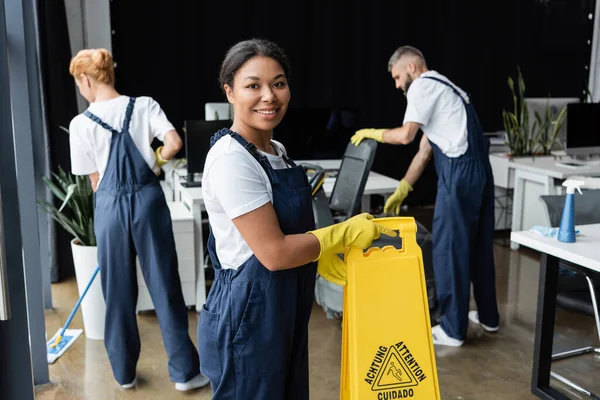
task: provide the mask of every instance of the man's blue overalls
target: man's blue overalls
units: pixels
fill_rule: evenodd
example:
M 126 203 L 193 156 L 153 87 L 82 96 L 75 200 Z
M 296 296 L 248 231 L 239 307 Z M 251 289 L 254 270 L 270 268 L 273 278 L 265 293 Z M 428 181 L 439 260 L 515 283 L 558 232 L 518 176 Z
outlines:
M 169 360 L 170 379 L 175 382 L 185 383 L 199 374 L 199 364 L 198 355 L 188 334 L 188 316 L 182 293 L 170 213 L 158 179 L 141 155 L 129 133 L 131 118 L 136 98 L 130 98 L 121 133 L 87 110 L 83 114 L 112 133 L 110 152 L 106 170 L 95 195 L 95 232 L 97 240 L 102 289 L 106 304 L 105 335 L 104 340 L 115 378 L 122 385 L 131 383 L 136 378 L 136 366 L 140 351 L 140 343 L 136 315 L 138 292 L 135 257 L 139 257 L 141 269 L 155 308 Z
M 265 400 L 270 399 L 309 399 L 308 348 L 308 325 L 313 301 L 316 272 L 316 263 L 281 271 L 271 272 L 253 255 L 236 270 L 221 269 L 215 248 L 215 239 L 211 232 L 208 241 L 208 247 L 215 271 L 215 279 L 199 318 L 198 339 L 202 373 L 210 379 L 214 400 L 235 399 Z M 212 143 L 228 133 L 257 159 L 266 172 L 272 186 L 273 204 L 282 232 L 287 235 L 304 233 L 315 228 L 312 206 L 311 188 L 304 170 L 285 157 L 285 161 L 291 168 L 273 169 L 266 157 L 238 134 L 224 128 L 211 139 Z
M 478 309 L 480 323 L 493 327 L 499 326 L 499 316 L 496 296 L 493 242 L 495 215 L 493 177 L 489 160 L 489 143 L 483 135 L 483 131 L 473 105 L 467 102 L 454 87 L 446 81 L 432 77 L 422 77 L 437 81 L 451 88 L 461 99 L 466 110 L 468 134 L 468 151 L 457 159 L 446 156 L 434 143 L 430 142 L 433 149 L 438 182 L 433 224 L 433 262 L 437 294 L 440 308 L 440 325 L 450 337 L 463 341 L 467 333 L 470 290 L 470 283 L 473 282 L 474 296 Z

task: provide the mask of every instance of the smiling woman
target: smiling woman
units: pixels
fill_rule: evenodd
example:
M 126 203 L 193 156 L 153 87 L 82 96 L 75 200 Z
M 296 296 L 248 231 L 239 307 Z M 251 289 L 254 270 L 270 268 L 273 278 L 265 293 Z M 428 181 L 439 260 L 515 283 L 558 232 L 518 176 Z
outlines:
M 272 138 L 273 129 L 281 122 L 287 110 L 291 95 L 288 81 L 290 69 L 285 54 L 276 44 L 262 40 L 250 40 L 236 44 L 226 54 L 220 74 L 220 82 L 228 100 L 234 107 L 234 119 L 231 129 L 222 129 L 211 138 L 212 147 L 207 156 L 204 168 L 202 190 L 211 230 L 207 245 L 215 271 L 215 279 L 199 318 L 198 336 L 201 370 L 210 378 L 214 400 L 247 398 L 258 399 L 308 399 L 308 326 L 313 300 L 316 272 L 331 280 L 344 280 L 345 264 L 336 256 L 350 245 L 365 249 L 382 233 L 395 234 L 373 222 L 371 216 L 362 214 L 336 225 L 316 230 L 312 208 L 311 188 L 304 170 L 288 158 L 284 146 Z
M 253 143 L 254 139 L 258 139 L 257 147 L 261 150 L 275 155 L 275 150 L 270 144 L 273 128 L 280 123 L 287 109 L 291 95 L 288 80 L 291 72 L 287 57 L 279 47 L 273 43 L 259 40 L 241 42 L 231 48 L 223 62 L 219 78 L 221 86 L 226 95 L 229 102 L 233 105 L 236 116 L 232 130 L 239 133 Z
M 275 148 L 270 145 L 272 131 L 274 127 L 280 123 L 287 109 L 291 95 L 284 68 L 277 60 L 263 56 L 257 56 L 246 62 L 237 75 L 236 85 L 224 84 L 224 88 L 229 102 L 233 105 L 235 115 L 240 116 L 234 120 L 233 130 L 249 136 L 250 142 L 255 142 L 251 139 L 257 139 L 257 146 L 260 150 L 277 155 Z

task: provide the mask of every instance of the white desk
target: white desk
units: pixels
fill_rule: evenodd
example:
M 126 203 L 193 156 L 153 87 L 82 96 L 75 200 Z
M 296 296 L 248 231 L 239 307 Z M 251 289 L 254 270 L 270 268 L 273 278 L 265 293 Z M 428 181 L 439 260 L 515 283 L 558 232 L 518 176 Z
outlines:
M 575 243 L 564 243 L 559 241 L 555 238 L 544 237 L 536 233 L 528 231 L 511 232 L 511 240 L 515 241 L 521 245 L 528 247 L 532 249 L 584 267 L 600 273 L 600 224 L 578 225 L 575 229 L 580 231 Z
M 206 300 L 206 293 L 205 270 L 206 266 L 204 256 L 204 249 L 203 226 L 202 211 L 205 211 L 201 188 L 183 188 L 179 185 L 181 200 L 183 203 L 192 213 L 194 221 L 194 247 L 196 255 L 195 259 L 196 263 L 196 311 L 199 313 Z
M 510 159 L 504 155 L 509 151 L 501 146 L 495 146 L 491 148 L 489 158 L 494 179 L 495 215 L 495 230 L 505 230 L 510 229 L 514 183 L 514 170 L 510 168 Z
M 574 264 L 583 272 L 589 271 L 600 272 L 600 223 L 590 225 L 583 225 L 576 227 L 580 232 L 575 243 L 563 243 L 554 238 L 546 238 L 530 231 L 511 232 L 511 241 L 538 251 L 542 253 L 538 297 L 532 381 L 532 392 L 539 397 L 545 399 L 568 399 L 565 395 L 550 386 L 550 375 L 571 386 L 560 375 L 551 372 L 552 354 L 557 290 L 559 267 L 559 258 Z M 589 372 L 593 374 L 598 372 Z
M 341 164 L 341 159 L 322 159 L 320 160 L 300 160 L 295 162 L 298 164 L 311 164 L 316 165 L 321 167 L 325 170 L 338 170 Z
M 542 157 L 533 157 L 515 158 L 509 161 L 509 167 L 515 170 L 514 179 L 514 194 L 512 208 L 512 219 L 511 230 L 515 232 L 529 229 L 535 225 L 546 225 L 544 209 L 541 205 L 539 195 L 563 194 L 562 182 L 572 176 L 600 176 L 600 165 L 591 165 L 586 168 L 569 168 L 556 165 L 556 158 L 552 156 L 544 156 Z M 512 242 L 510 247 L 514 250 L 518 249 L 518 243 Z
M 204 258 L 204 252 L 202 224 L 207 221 L 202 221 L 202 211 L 204 211 L 204 204 L 201 187 L 193 188 L 186 188 L 181 186 L 180 181 L 180 177 L 185 177 L 186 173 L 185 168 L 178 168 L 173 175 L 174 179 L 172 183 L 174 188 L 175 197 L 175 201 L 182 201 L 192 212 L 194 218 L 196 261 L 197 266 L 196 273 L 196 308 L 199 312 L 202 306 L 205 302 L 206 296 L 205 277 L 203 271 L 205 267 Z M 394 192 L 399 184 L 398 180 L 371 171 L 367 180 L 365 187 L 363 201 L 363 210 L 368 210 L 370 195 L 376 194 L 384 196 L 385 199 Z M 311 160 L 309 161 L 295 161 L 299 164 L 311 164 L 318 165 L 327 170 L 334 170 L 339 168 L 342 160 Z M 335 182 L 335 178 L 326 177 L 323 188 L 327 196 L 331 196 Z
M 168 206 L 171 218 L 176 249 L 180 282 L 183 295 L 186 306 L 191 306 L 195 304 L 196 298 L 196 254 L 194 250 L 194 223 L 192 213 L 180 202 L 172 202 L 168 201 Z M 138 259 L 137 264 L 138 299 L 136 311 L 154 310 L 155 308 L 140 267 Z
M 507 153 L 490 153 L 489 158 L 493 173 L 495 186 L 504 189 L 514 189 L 514 172 L 510 166 L 511 162 L 510 158 L 505 155 Z

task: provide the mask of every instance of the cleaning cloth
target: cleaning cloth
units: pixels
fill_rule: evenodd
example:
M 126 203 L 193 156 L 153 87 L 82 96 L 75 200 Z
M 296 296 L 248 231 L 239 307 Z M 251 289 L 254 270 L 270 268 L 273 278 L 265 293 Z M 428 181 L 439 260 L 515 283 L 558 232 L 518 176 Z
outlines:
M 61 333 L 62 329 L 59 329 L 56 333 L 47 343 L 47 356 L 48 364 L 53 364 L 68 348 L 72 346 L 79 336 L 83 333 L 83 329 L 67 329 L 64 334 L 61 341 L 58 345 L 53 348 L 49 347 L 56 341 L 56 337 Z

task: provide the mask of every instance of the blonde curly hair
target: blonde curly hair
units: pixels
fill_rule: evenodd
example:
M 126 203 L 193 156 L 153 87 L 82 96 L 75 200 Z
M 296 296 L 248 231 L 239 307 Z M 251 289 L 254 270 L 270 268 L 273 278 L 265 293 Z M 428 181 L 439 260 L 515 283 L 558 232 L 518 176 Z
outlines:
M 110 52 L 105 49 L 85 49 L 78 52 L 76 56 L 71 61 L 69 71 L 74 78 L 79 79 L 82 74 L 94 79 L 99 82 L 110 85 L 114 84 L 114 67 L 113 58 Z

